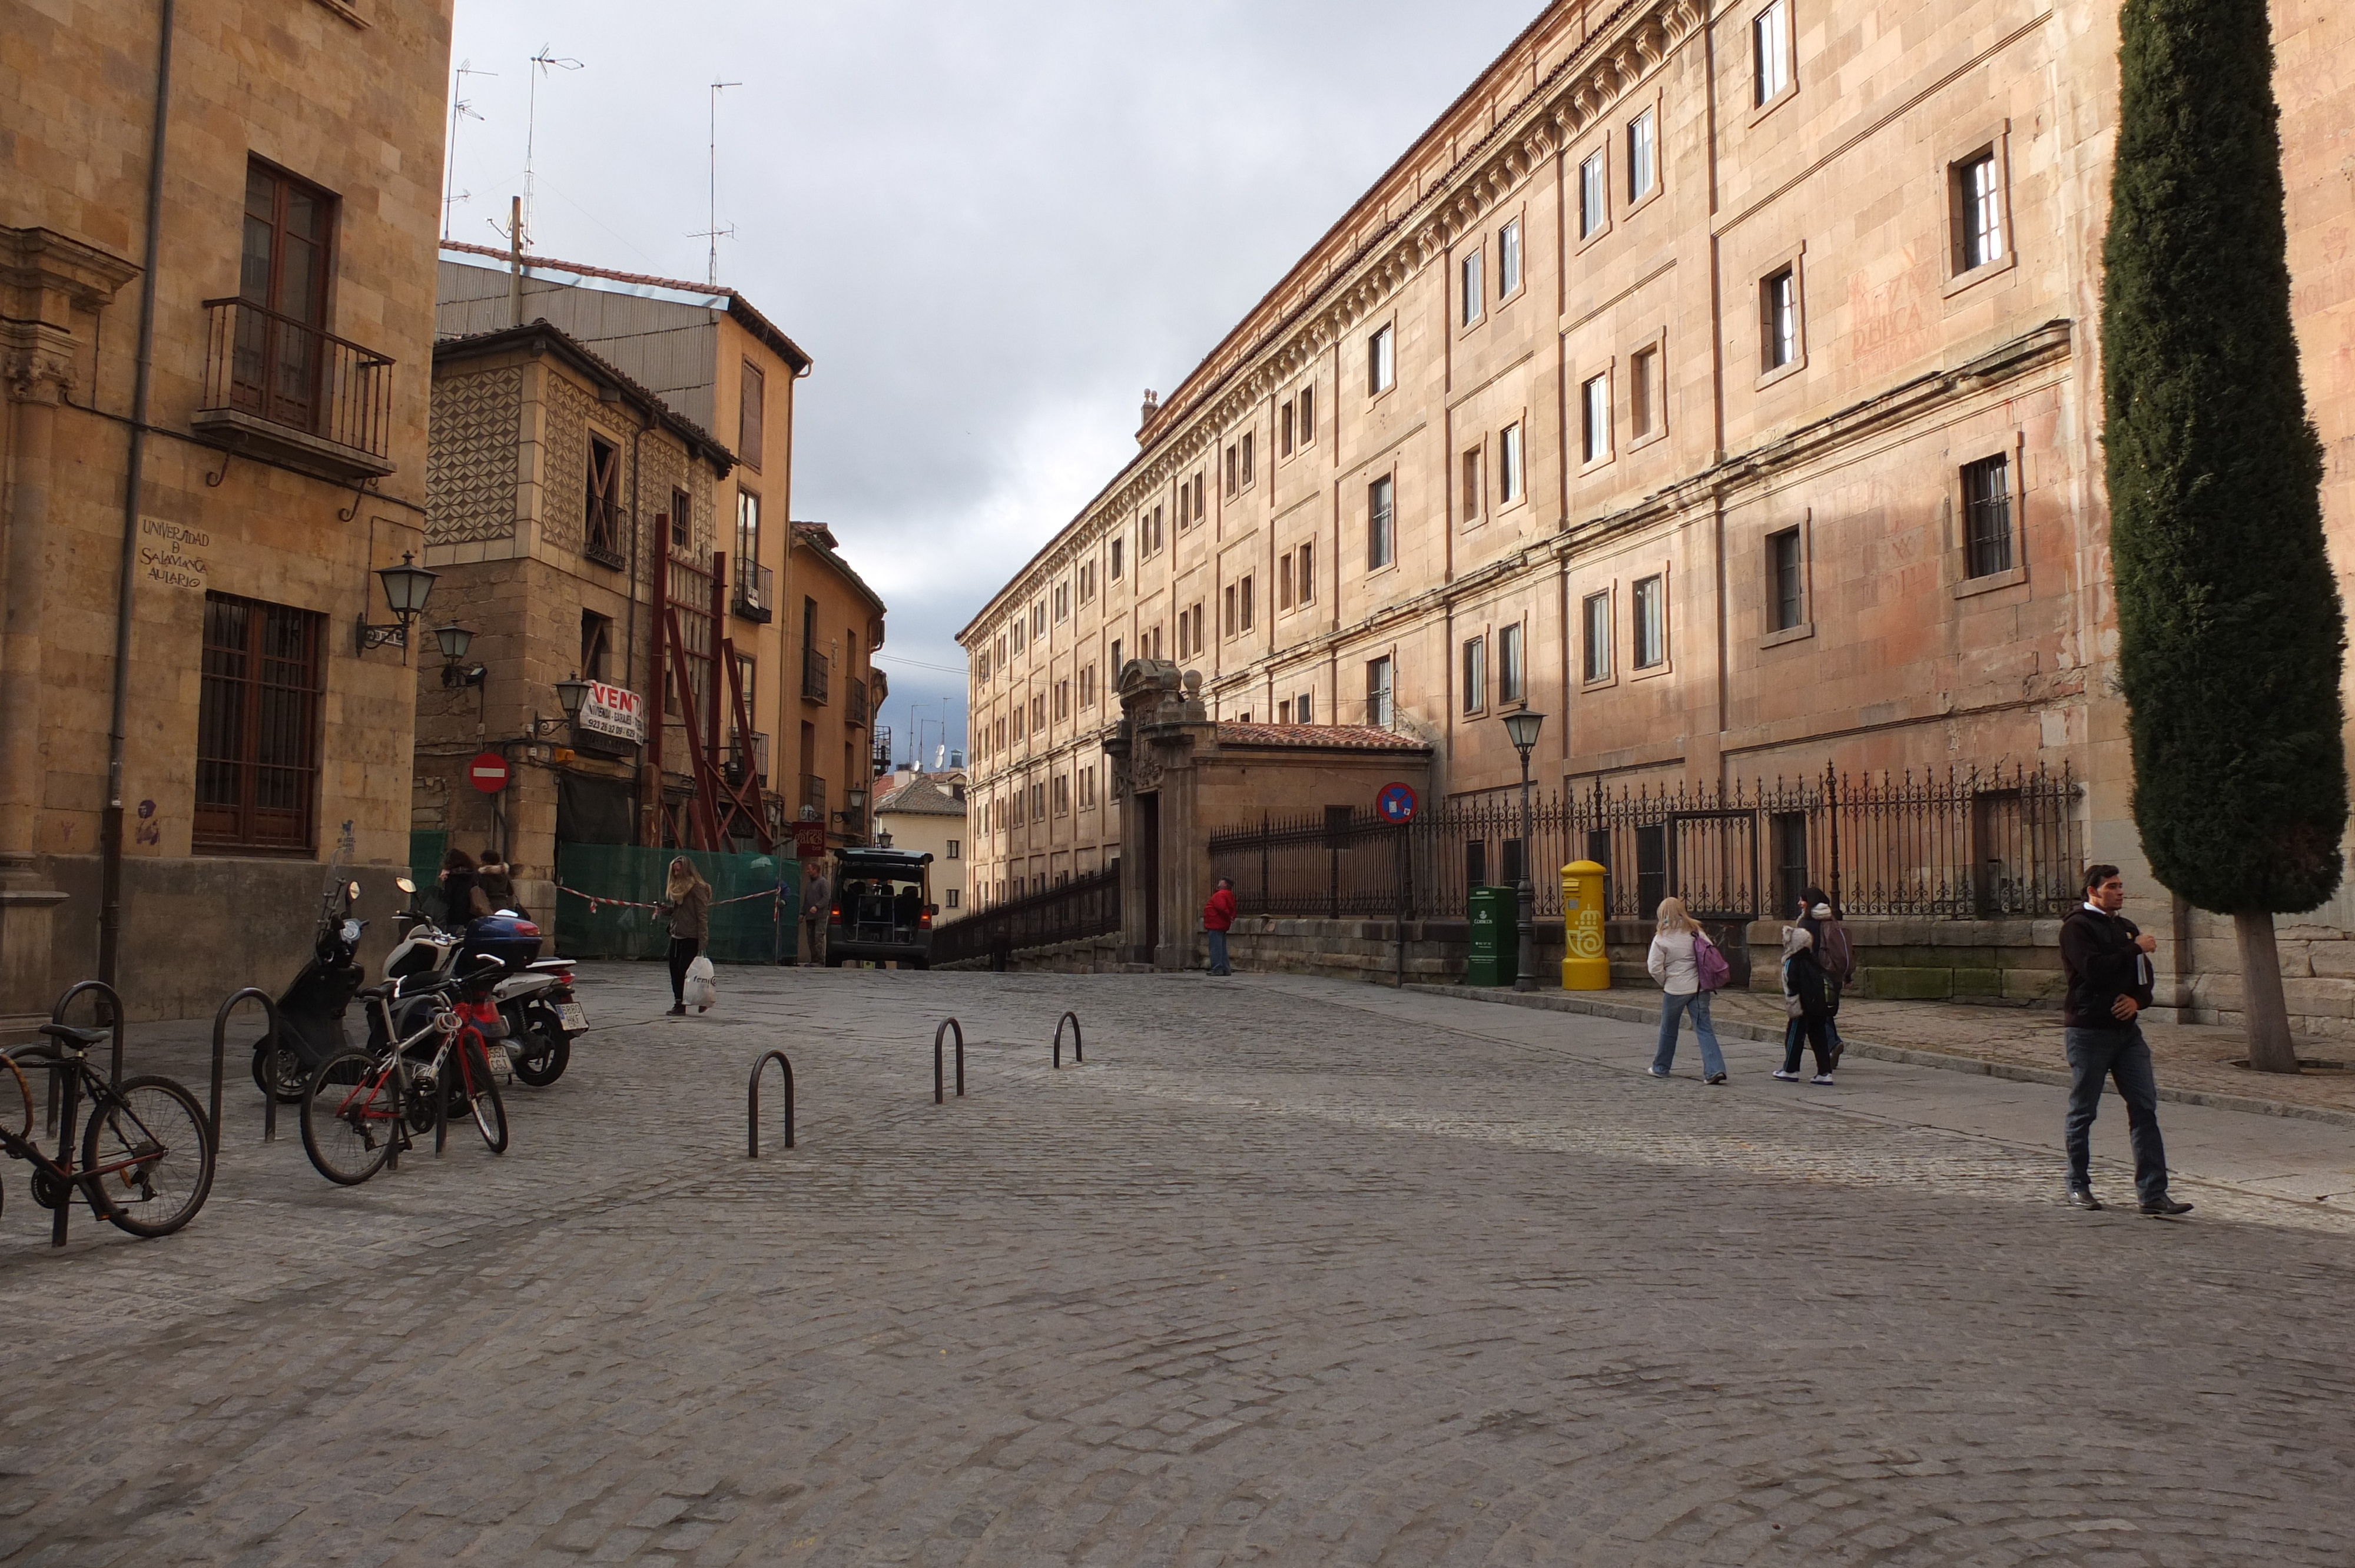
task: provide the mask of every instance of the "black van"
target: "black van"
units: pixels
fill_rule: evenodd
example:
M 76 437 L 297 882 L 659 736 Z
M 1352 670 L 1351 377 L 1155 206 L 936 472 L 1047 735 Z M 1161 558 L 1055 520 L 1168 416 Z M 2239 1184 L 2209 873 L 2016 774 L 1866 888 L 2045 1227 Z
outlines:
M 929 969 L 935 909 L 929 894 L 930 853 L 872 848 L 854 848 L 837 852 L 826 959 L 827 967 L 840 967 L 846 960 L 896 961 L 904 969 Z

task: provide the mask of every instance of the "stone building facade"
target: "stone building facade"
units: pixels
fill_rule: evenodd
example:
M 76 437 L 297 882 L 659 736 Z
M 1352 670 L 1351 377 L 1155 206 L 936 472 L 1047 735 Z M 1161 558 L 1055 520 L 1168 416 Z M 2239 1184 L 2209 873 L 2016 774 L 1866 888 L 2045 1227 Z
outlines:
M 651 393 L 556 328 L 541 323 L 436 344 L 425 564 L 439 572 L 432 620 L 471 630 L 472 641 L 455 662 L 442 657 L 432 634 L 420 639 L 412 825 L 469 852 L 496 845 L 517 867 L 518 897 L 541 915 L 557 908 L 553 881 L 558 842 L 662 843 L 658 808 L 689 790 L 688 734 L 674 704 L 657 715 L 654 611 L 656 571 L 670 559 L 709 562 L 721 522 L 718 502 L 734 455 Z M 567 722 L 559 683 L 578 675 L 621 690 L 646 740 L 666 725 L 662 759 L 645 742 Z M 468 770 L 486 752 L 506 760 L 509 783 L 496 793 L 476 789 Z M 607 501 L 660 498 L 645 513 Z
M 450 34 L 447 0 L 394 6 L 369 0 L 197 0 L 176 6 L 166 73 L 156 7 L 100 0 L 69 8 L 15 2 L 0 7 L 9 179 L 0 185 L 0 355 L 5 355 L 6 635 L 0 687 L 0 1014 L 43 1013 L 60 987 L 102 969 L 108 853 L 121 853 L 116 978 L 135 1016 L 208 1012 L 238 986 L 282 984 L 309 947 L 327 860 L 352 864 L 379 911 L 406 857 L 413 683 L 400 647 L 357 630 L 393 622 L 377 572 L 421 549 L 432 289 Z M 152 319 L 152 360 L 141 374 L 142 315 Z M 120 712 L 120 780 L 109 751 Z
M 1389 727 L 1433 745 L 1433 794 L 1461 799 L 1518 782 L 1501 715 L 1528 705 L 1549 714 L 1536 761 L 1548 789 L 1689 787 L 1950 767 L 2065 767 L 2081 783 L 2085 853 L 2137 866 L 2101 483 L 2098 270 L 2116 103 L 2115 4 L 1827 5 L 1821 0 L 1557 0 L 1163 400 L 1148 395 L 1135 458 L 999 590 L 960 636 L 970 659 L 975 802 L 999 827 L 977 836 L 975 878 L 994 891 L 1100 864 L 1123 848 L 1103 777 L 1120 665 L 1145 654 L 1198 672 L 1209 718 Z M 2325 507 L 2339 557 L 2355 546 L 2355 375 L 2341 344 L 2354 281 L 2343 151 L 2350 22 L 2314 0 L 2275 7 L 2298 315 L 2311 404 L 2333 455 Z M 2146 879 L 2137 916 L 2170 938 L 2160 959 L 2193 1016 L 2231 1016 L 2239 994 L 2230 933 L 2169 904 Z M 2285 931 L 2286 963 L 2339 966 L 2355 894 Z M 2355 985 L 2300 970 L 2291 1008 L 2331 1030 L 2355 1014 Z M 1018 812 L 1040 782 L 1069 811 Z

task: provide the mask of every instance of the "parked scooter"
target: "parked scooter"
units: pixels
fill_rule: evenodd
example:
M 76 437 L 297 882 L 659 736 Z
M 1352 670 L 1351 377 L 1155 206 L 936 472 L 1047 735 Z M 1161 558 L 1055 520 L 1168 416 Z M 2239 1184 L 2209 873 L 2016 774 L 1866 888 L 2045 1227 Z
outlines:
M 313 1070 L 346 1045 L 344 1021 L 351 1001 L 366 976 L 355 955 L 367 923 L 352 916 L 361 885 L 343 879 L 340 866 L 330 869 L 330 884 L 324 894 L 312 958 L 275 1001 L 281 1029 L 275 1051 L 269 1034 L 254 1042 L 252 1071 L 257 1086 L 266 1094 L 274 1093 L 282 1104 L 299 1103 Z

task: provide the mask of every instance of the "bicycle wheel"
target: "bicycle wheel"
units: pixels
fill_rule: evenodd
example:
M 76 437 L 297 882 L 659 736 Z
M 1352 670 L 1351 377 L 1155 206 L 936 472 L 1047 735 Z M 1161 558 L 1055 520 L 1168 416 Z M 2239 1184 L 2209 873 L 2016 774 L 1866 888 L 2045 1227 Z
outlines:
M 487 1147 L 495 1154 L 505 1153 L 508 1144 L 508 1130 L 502 1100 L 494 1078 L 486 1066 L 478 1067 L 474 1047 L 470 1043 L 466 1075 L 472 1078 L 474 1093 L 471 1107 L 473 1118 Z
M 402 1104 L 398 1065 L 389 1058 L 381 1061 L 363 1052 L 346 1051 L 330 1057 L 316 1070 L 304 1092 L 301 1114 L 302 1139 L 308 1158 L 324 1177 L 339 1184 L 356 1185 L 367 1181 L 381 1168 L 401 1137 Z
M 126 1078 L 107 1102 L 94 1107 L 83 1139 L 83 1170 L 96 1173 L 85 1179 L 85 1191 L 95 1185 L 106 1198 L 106 1217 L 121 1230 L 144 1238 L 166 1235 L 184 1226 L 204 1204 L 213 1180 L 215 1157 L 206 1114 L 190 1090 L 165 1077 L 145 1075 Z

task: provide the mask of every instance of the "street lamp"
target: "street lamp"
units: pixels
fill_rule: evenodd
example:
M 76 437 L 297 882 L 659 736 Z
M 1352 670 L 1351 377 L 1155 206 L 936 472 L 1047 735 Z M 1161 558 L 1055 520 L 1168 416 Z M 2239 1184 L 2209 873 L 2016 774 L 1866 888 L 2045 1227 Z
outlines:
M 1532 839 L 1529 759 L 1544 721 L 1543 714 L 1525 709 L 1503 716 L 1509 738 L 1518 753 L 1521 773 L 1520 876 L 1518 885 L 1518 965 L 1513 989 L 1525 992 L 1538 989 L 1534 969 L 1534 889 L 1530 873 Z
M 473 630 L 453 623 L 434 629 L 433 636 L 445 662 L 442 673 L 444 688 L 481 684 L 485 673 L 480 665 L 469 670 L 463 665 L 474 634 Z
M 358 625 L 358 652 L 390 643 L 407 650 L 409 627 L 422 614 L 439 573 L 413 565 L 413 553 L 405 552 L 401 565 L 378 569 L 389 606 L 396 619 L 392 625 L 370 625 L 364 610 Z
M 554 683 L 554 688 L 562 711 L 561 716 L 554 718 L 542 717 L 535 714 L 531 721 L 533 736 L 537 738 L 560 733 L 577 721 L 591 683 L 582 679 L 576 671 L 566 680 Z

